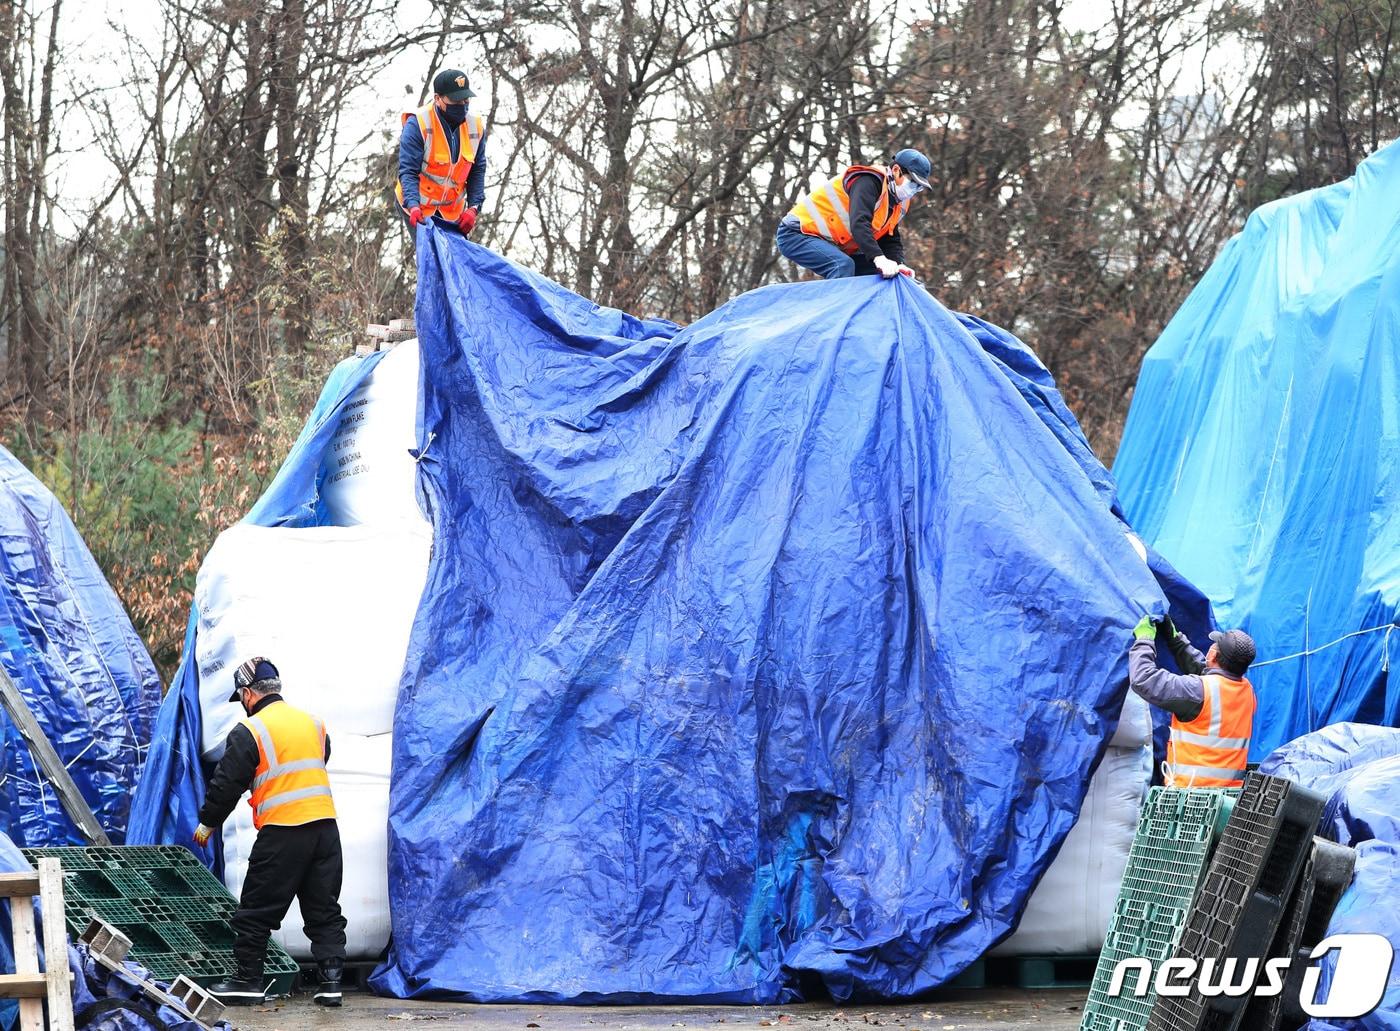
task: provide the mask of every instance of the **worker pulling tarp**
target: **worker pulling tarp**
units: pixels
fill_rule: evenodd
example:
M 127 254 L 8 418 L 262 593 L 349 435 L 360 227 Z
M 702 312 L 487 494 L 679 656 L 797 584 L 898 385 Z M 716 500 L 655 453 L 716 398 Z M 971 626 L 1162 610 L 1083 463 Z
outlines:
M 1400 554 L 1400 438 L 1395 431 L 1400 380 L 1395 343 L 1400 337 L 1400 144 L 1391 144 L 1362 163 L 1350 180 L 1266 204 L 1251 215 L 1242 233 L 1230 241 L 1146 356 L 1114 469 L 1131 524 L 1209 596 L 1223 625 L 1244 627 L 1257 642 L 1259 660 L 1250 669 L 1260 702 L 1249 757 L 1257 760 L 1285 741 L 1337 721 L 1393 724 L 1400 720 L 1400 694 L 1389 688 L 1388 670 L 1400 600 L 1395 556 Z
M 82 796 L 111 840 L 120 844 L 126 829 L 131 797 L 160 696 L 160 681 L 152 662 L 121 605 L 61 504 L 11 453 L 0 446 L 0 661 Z M 87 844 L 11 719 L 0 719 L 0 831 L 28 847 Z
M 1168 602 L 1115 510 L 1112 486 L 1033 353 L 998 329 L 948 312 L 905 277 L 772 286 L 746 294 L 685 329 L 600 307 L 451 233 L 419 229 L 420 487 L 435 539 L 396 708 L 389 830 L 392 949 L 373 986 L 391 995 L 539 1001 L 782 1000 L 819 978 L 833 994 L 898 997 L 938 986 L 1006 934 L 1073 821 L 1124 700 L 1129 632 L 1142 612 L 1165 613 Z M 186 841 L 199 791 L 197 681 L 189 669 L 167 701 L 133 823 L 154 841 Z M 368 372 L 356 361 L 338 368 L 298 445 L 249 521 L 268 526 L 316 524 L 324 456 L 342 407 Z M 1209 615 L 1200 596 L 1162 565 L 1178 624 L 1202 642 Z

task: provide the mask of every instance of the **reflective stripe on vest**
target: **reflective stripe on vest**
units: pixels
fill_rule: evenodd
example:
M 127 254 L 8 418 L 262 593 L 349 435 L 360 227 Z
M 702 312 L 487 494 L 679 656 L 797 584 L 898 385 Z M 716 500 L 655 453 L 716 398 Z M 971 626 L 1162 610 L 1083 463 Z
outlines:
M 849 187 L 854 177 L 865 174 L 879 175 L 883 186 L 872 216 L 872 232 L 877 240 L 894 232 L 909 207 L 909 200 L 892 205 L 887 173 L 883 167 L 853 165 L 837 176 L 816 188 L 796 202 L 789 214 L 797 218 L 804 233 L 826 239 L 850 255 L 860 251 L 853 238 L 851 225 Z
M 253 782 L 250 803 L 254 811 L 254 827 L 260 829 L 267 824 L 293 826 L 336 817 L 329 779 L 324 760 L 326 735 L 321 721 L 279 700 L 240 722 L 254 734 L 259 753 L 259 761 Z
M 465 185 L 485 131 L 484 118 L 470 113 L 458 131 L 458 158 L 454 161 L 451 156 L 450 141 L 434 104 L 430 103 L 415 111 L 402 113 L 401 125 L 415 118 L 424 141 L 419 183 L 421 206 L 426 216 L 436 215 L 454 221 L 466 208 Z M 400 205 L 405 204 L 402 183 L 397 182 L 395 190 Z
M 1166 783 L 1168 787 L 1240 787 L 1246 772 L 1248 750 L 1255 708 L 1255 699 L 1252 686 L 1247 679 L 1234 680 L 1218 674 L 1207 674 L 1201 677 L 1203 684 L 1203 703 L 1201 711 L 1193 720 L 1184 722 L 1175 716 L 1172 720 L 1166 767 Z

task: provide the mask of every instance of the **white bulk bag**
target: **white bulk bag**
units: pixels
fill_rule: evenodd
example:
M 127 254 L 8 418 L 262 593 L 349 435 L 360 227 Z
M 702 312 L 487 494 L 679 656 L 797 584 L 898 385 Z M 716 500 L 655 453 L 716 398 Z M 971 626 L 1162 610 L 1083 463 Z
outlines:
M 378 365 L 342 407 L 336 432 L 321 459 L 321 498 L 331 524 L 345 526 L 365 524 L 425 523 L 416 495 L 416 462 L 409 452 L 417 446 L 419 378 L 419 347 L 416 338 L 397 345 L 380 360 Z
M 287 701 L 320 717 L 335 732 L 362 735 L 390 733 L 409 636 L 424 584 L 431 541 L 428 526 L 273 528 L 239 524 L 219 535 L 197 576 L 195 599 L 200 619 L 196 645 L 203 724 L 203 753 L 207 760 L 218 759 L 226 736 L 243 713 L 237 703 L 229 703 L 233 672 L 242 661 L 259 654 L 275 662 L 285 684 Z

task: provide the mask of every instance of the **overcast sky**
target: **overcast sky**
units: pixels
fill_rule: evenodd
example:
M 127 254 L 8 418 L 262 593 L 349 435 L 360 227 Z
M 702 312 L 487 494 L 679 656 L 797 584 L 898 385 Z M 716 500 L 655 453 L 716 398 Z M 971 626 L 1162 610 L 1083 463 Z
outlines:
M 132 138 L 139 134 L 139 115 L 118 85 L 130 74 L 131 64 L 118 29 L 125 29 L 158 50 L 161 25 L 159 0 L 94 0 L 77 8 L 68 0 L 61 32 L 65 62 L 59 74 L 59 89 L 111 87 L 100 94 L 132 128 Z M 397 133 L 399 112 L 413 105 L 431 70 L 426 66 L 432 55 L 427 47 L 413 45 L 395 57 L 367 88 L 352 93 L 347 120 L 361 135 L 370 134 L 361 149 L 380 147 Z M 110 168 L 89 141 L 82 116 L 61 123 L 63 155 L 54 163 L 60 196 L 92 200 L 102 195 L 111 181 Z M 1068 0 L 1064 15 L 1067 26 L 1090 31 L 1108 23 L 1112 14 L 1112 0 Z M 448 52 L 446 64 L 466 70 L 479 97 L 472 102 L 477 110 L 489 110 L 491 99 L 485 70 L 477 64 L 470 42 L 464 41 L 460 50 Z M 431 18 L 431 6 L 424 0 L 403 0 L 395 6 L 396 29 L 409 32 Z M 1206 73 L 1215 73 L 1243 56 L 1236 50 L 1218 50 L 1208 58 Z M 914 16 L 919 5 L 915 2 L 899 9 Z M 1188 80 L 1199 89 L 1200 78 L 1193 68 Z M 1195 55 L 1190 62 L 1199 66 L 1202 57 Z

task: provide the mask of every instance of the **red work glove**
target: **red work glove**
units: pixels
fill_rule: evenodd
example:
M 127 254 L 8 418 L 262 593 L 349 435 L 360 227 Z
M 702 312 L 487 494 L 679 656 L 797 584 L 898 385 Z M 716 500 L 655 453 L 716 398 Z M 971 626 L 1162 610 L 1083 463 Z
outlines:
M 415 205 L 409 209 L 408 214 L 410 225 L 415 228 L 427 220 L 420 206 Z
M 478 216 L 478 212 L 476 208 L 469 207 L 462 212 L 457 221 L 457 226 L 464 235 L 470 235 L 476 224 Z

